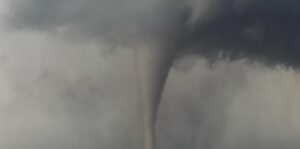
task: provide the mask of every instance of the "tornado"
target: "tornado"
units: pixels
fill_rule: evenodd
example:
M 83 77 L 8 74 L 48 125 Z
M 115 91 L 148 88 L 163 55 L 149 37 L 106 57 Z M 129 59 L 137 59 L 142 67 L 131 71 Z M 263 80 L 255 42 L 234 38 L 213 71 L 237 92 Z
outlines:
M 24 1 L 11 1 L 12 11 L 8 17 L 9 26 L 16 29 L 34 30 L 42 32 L 60 32 L 70 36 L 78 35 L 85 41 L 94 41 L 115 46 L 136 48 L 137 69 L 140 98 L 142 102 L 143 122 L 145 137 L 145 149 L 155 149 L 155 135 L 154 126 L 161 96 L 168 73 L 174 60 L 183 56 L 193 54 L 212 62 L 224 59 L 231 61 L 245 59 L 251 62 L 258 62 L 270 67 L 281 65 L 299 70 L 300 64 L 300 21 L 299 1 L 289 0 L 283 1 L 277 0 L 271 1 L 249 0 L 231 0 L 227 1 L 221 0 L 142 0 L 88 0 L 84 1 L 60 0 L 28 0 Z
M 144 130 L 144 149 L 155 149 L 155 123 L 159 105 L 165 82 L 168 75 L 169 69 L 171 68 L 174 57 L 172 52 L 170 49 L 164 50 L 161 46 L 153 45 L 148 45 L 144 44 L 146 45 L 141 45 L 137 46 L 136 55 L 137 65 L 138 81 L 139 89 L 140 89 L 139 93 L 139 97 L 141 101 L 142 105 L 143 128 Z

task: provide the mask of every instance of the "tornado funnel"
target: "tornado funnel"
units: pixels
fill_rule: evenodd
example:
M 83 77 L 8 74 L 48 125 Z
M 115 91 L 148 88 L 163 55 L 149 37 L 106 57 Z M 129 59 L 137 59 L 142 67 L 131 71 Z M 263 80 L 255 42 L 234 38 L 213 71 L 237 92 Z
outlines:
M 138 82 L 140 91 L 140 98 L 142 102 L 143 119 L 144 135 L 144 149 L 154 149 L 155 141 L 155 125 L 156 117 L 161 96 L 167 76 L 173 60 L 173 57 L 170 50 L 163 50 L 161 47 L 145 45 L 139 45 L 136 52 L 137 56 L 137 72 L 139 77 Z

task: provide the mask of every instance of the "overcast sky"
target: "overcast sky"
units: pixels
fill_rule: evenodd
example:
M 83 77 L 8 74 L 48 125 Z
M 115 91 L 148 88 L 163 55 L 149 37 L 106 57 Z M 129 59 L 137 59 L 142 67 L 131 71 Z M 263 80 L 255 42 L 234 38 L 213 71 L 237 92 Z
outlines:
M 124 46 L 117 46 L 113 49 L 100 38 L 92 36 L 82 38 L 77 36 L 82 32 L 92 34 L 84 28 L 76 26 L 78 21 L 84 24 L 79 25 L 91 27 L 90 24 L 86 25 L 81 19 L 70 17 L 75 22 L 74 26 L 67 24 L 59 18 L 38 22 L 37 26 L 44 23 L 48 25 L 30 29 L 31 17 L 26 11 L 20 20 L 30 28 L 18 29 L 8 26 L 7 16 L 14 12 L 14 8 L 8 5 L 8 0 L 0 0 L 0 9 L 1 13 L 0 26 L 0 149 L 141 149 L 143 145 L 140 101 L 138 97 L 137 73 L 133 50 Z M 156 126 L 158 149 L 196 149 L 200 148 L 213 149 L 295 149 L 300 147 L 299 141 L 300 135 L 300 91 L 300 72 L 280 65 L 270 68 L 257 62 L 251 63 L 243 59 L 231 62 L 222 59 L 211 65 L 199 56 L 187 56 L 181 58 L 174 66 L 170 72 L 163 95 Z M 28 8 L 39 4 L 37 0 L 30 0 Z M 152 5 L 147 3 L 146 8 L 150 9 Z M 117 15 L 110 18 L 104 18 L 115 20 Z M 65 24 L 56 28 L 58 23 Z M 129 13 L 129 18 L 136 16 Z M 27 9 L 22 6 L 19 11 Z M 74 28 L 80 30 L 74 33 Z M 39 0 L 45 2 L 51 2 L 46 0 Z M 72 15 L 73 8 L 69 10 Z M 132 34 L 127 32 L 122 35 Z M 199 13 L 193 17 L 199 17 Z

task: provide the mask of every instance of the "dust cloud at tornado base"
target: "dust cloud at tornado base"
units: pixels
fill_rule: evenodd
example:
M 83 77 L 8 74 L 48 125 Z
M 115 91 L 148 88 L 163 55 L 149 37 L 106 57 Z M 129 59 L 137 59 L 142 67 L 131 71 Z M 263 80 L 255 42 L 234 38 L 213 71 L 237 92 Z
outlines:
M 100 49 L 104 49 L 105 47 L 87 44 L 67 45 L 61 41 L 40 35 L 31 34 L 31 39 L 27 35 L 9 33 L 5 35 L 6 39 L 5 50 L 0 51 L 5 55 L 2 61 L 1 79 L 3 83 L 1 87 L 7 94 L 2 94 L 1 123 L 0 127 L 2 131 L 0 147 L 5 148 L 58 148 L 118 149 L 122 148 L 135 149 L 143 148 L 143 137 L 140 107 L 140 102 L 137 98 L 135 73 L 133 51 L 127 50 L 118 50 L 112 55 L 103 56 Z M 249 65 L 246 60 L 232 62 L 220 61 L 211 66 L 204 60 L 187 57 L 177 62 L 170 72 L 162 98 L 156 126 L 157 148 L 166 149 L 198 148 L 205 147 L 214 149 L 227 148 L 298 148 L 297 141 L 299 137 L 299 119 L 297 115 L 299 107 L 299 74 L 294 70 L 283 67 L 268 68 L 258 63 Z M 50 47 L 46 44 L 55 45 Z

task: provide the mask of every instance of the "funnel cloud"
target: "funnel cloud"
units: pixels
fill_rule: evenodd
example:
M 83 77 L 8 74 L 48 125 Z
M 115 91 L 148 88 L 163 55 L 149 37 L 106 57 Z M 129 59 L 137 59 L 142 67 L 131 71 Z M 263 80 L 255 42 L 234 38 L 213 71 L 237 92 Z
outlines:
M 260 63 L 268 67 L 284 66 L 286 68 L 292 68 L 297 70 L 300 64 L 300 21 L 299 2 L 291 0 L 282 1 L 278 0 L 271 1 L 251 0 L 130 0 L 32 0 L 15 0 L 10 3 L 11 12 L 6 17 L 11 28 L 18 30 L 26 30 L 52 33 L 74 39 L 78 41 L 87 42 L 105 43 L 112 47 L 128 47 L 136 50 L 139 77 L 140 97 L 143 102 L 145 139 L 145 149 L 154 149 L 155 139 L 154 127 L 163 90 L 170 70 L 175 62 L 186 56 L 200 57 L 205 58 L 211 65 L 221 60 L 228 61 L 234 61 L 245 60 L 251 63 Z

